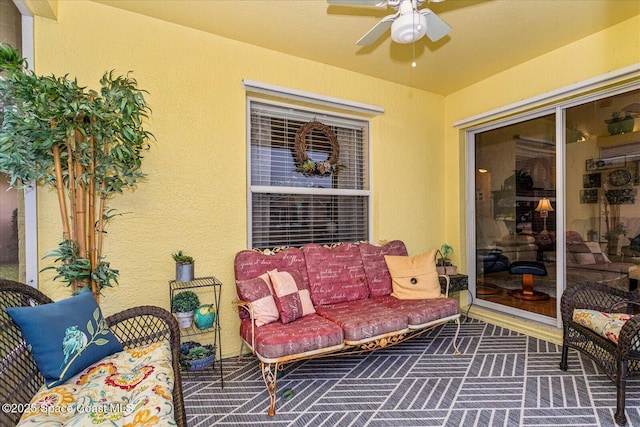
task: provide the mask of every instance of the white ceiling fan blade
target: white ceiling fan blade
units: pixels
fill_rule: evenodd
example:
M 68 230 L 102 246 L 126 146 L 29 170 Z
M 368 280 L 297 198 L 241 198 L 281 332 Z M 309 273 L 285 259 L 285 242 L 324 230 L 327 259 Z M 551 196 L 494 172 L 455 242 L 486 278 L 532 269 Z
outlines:
M 377 40 L 390 28 L 395 18 L 400 14 L 396 13 L 398 14 L 389 15 L 383 18 L 363 36 L 356 42 L 356 45 L 363 46 L 371 45 Z
M 348 5 L 361 6 L 374 6 L 379 7 L 386 6 L 387 3 L 386 0 L 326 0 L 330 4 Z
M 425 9 L 420 10 L 420 14 L 426 17 L 427 21 L 427 25 L 426 36 L 431 40 L 435 42 L 439 40 L 443 37 L 447 35 L 453 28 L 450 26 L 429 9 L 425 7 Z

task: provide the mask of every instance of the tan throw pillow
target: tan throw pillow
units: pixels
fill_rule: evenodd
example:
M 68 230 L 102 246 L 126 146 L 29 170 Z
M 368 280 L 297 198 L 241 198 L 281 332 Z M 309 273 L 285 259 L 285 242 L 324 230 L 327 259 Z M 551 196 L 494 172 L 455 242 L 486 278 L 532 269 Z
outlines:
M 250 302 L 254 316 L 256 326 L 262 326 L 273 322 L 279 319 L 279 312 L 273 294 L 270 277 L 267 272 L 257 277 L 252 279 L 236 282 L 238 296 L 241 300 Z
M 436 268 L 435 259 L 436 249 L 413 257 L 405 256 L 392 256 L 386 255 L 385 258 L 392 280 L 392 285 L 393 291 L 391 295 L 399 299 L 426 299 L 443 297 Z

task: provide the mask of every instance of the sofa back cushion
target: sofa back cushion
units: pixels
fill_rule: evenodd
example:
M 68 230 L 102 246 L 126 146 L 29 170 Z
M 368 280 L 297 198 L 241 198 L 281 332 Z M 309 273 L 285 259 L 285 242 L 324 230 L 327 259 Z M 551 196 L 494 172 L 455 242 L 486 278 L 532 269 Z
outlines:
M 236 280 L 248 280 L 259 276 L 275 269 L 280 270 L 297 270 L 300 274 L 305 285 L 308 286 L 308 277 L 305 265 L 305 259 L 300 248 L 288 247 L 276 251 L 267 249 L 262 251 L 256 250 L 244 250 L 237 253 L 234 262 L 234 270 Z
M 363 263 L 357 243 L 346 243 L 331 247 L 325 247 L 312 243 L 304 245 L 302 249 L 306 263 L 312 302 L 316 305 L 332 304 L 368 298 L 369 294 L 369 289 Z
M 408 254 L 405 244 L 399 240 L 395 240 L 383 245 L 377 245 L 365 242 L 359 245 L 360 254 L 362 259 L 371 297 L 378 297 L 392 294 L 392 280 L 385 259 L 385 255 L 402 256 L 407 256 Z
M 566 234 L 566 247 L 567 263 L 572 264 L 579 264 L 577 254 L 587 253 L 587 254 L 591 252 L 588 247 L 583 240 L 581 235 L 575 231 L 568 231 Z

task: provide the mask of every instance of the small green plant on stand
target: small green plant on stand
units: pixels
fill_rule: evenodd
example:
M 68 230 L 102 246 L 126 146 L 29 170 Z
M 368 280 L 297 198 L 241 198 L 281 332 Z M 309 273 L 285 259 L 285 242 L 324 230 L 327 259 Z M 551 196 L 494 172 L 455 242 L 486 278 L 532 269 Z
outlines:
M 447 265 L 451 265 L 449 257 L 453 252 L 453 247 L 447 244 L 448 243 L 443 243 L 440 249 L 440 251 L 442 254 L 441 262 L 441 266 Z
M 188 370 L 199 370 L 211 365 L 215 358 L 215 346 L 211 345 L 203 345 L 197 342 L 192 341 L 188 341 L 180 345 L 181 353 L 180 357 L 181 361 L 181 366 L 185 367 Z
M 177 293 L 173 298 L 171 306 L 171 311 L 176 314 L 180 327 L 187 328 L 192 325 L 194 318 L 194 312 L 200 305 L 199 298 L 195 292 L 187 290 Z
M 185 265 L 186 264 L 193 264 L 194 262 L 194 258 L 188 255 L 184 254 L 182 250 L 178 250 L 172 254 L 172 256 L 174 260 L 177 264 Z
M 186 254 L 181 250 L 179 250 L 173 253 L 172 252 L 172 257 L 176 264 L 176 282 L 189 282 L 194 280 L 194 264 L 195 262 L 193 257 Z
M 200 305 L 199 297 L 195 292 L 191 291 L 183 291 L 176 294 L 173 299 L 172 304 L 172 312 L 177 313 L 192 312 L 196 310 Z

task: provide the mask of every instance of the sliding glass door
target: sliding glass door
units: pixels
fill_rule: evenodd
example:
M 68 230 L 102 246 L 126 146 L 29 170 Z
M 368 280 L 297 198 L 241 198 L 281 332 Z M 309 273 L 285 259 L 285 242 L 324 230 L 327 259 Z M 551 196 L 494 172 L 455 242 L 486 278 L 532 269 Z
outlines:
M 636 286 L 640 261 L 640 202 L 637 197 L 640 180 L 640 119 L 640 90 L 636 88 L 587 97 L 516 118 L 483 126 L 468 134 L 473 165 L 472 183 L 475 195 L 475 217 L 469 224 L 475 273 L 475 296 L 478 305 L 555 325 L 559 324 L 557 310 L 559 298 L 566 287 L 585 280 L 601 282 L 624 289 L 632 289 Z
M 476 298 L 490 306 L 497 305 L 514 310 L 523 310 L 541 315 L 555 317 L 556 278 L 556 167 L 555 114 L 547 114 L 481 132 L 475 134 L 475 175 L 476 187 L 475 208 Z

